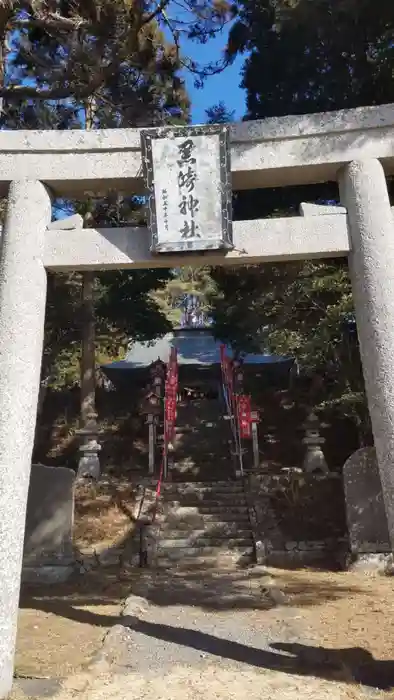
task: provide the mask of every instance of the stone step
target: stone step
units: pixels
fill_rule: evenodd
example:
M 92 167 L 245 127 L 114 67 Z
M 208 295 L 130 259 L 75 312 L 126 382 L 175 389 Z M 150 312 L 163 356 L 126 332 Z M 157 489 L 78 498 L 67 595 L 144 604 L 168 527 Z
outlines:
M 241 486 L 242 482 L 238 479 L 229 478 L 223 479 L 216 479 L 212 482 L 209 482 L 204 479 L 196 479 L 192 481 L 186 479 L 180 483 L 186 486 L 210 486 L 211 483 L 215 484 L 217 486 L 227 486 L 230 484 L 237 486 Z M 167 486 L 169 487 L 174 485 L 169 481 L 165 481 L 162 486 Z
M 222 424 L 218 422 L 208 420 L 207 423 L 215 423 L 211 426 L 206 426 L 206 423 L 202 425 L 187 427 L 180 427 L 175 429 L 175 435 L 180 437 L 186 435 L 190 436 L 191 435 L 201 439 L 201 433 L 200 435 L 201 428 L 208 431 L 215 430 L 215 437 L 219 437 L 219 444 L 224 442 L 228 443 L 227 428 L 226 423 Z M 209 438 L 214 436 L 205 435 L 204 437 Z M 218 431 L 221 431 L 221 435 L 218 436 Z
M 179 502 L 172 503 L 173 509 L 169 509 L 170 503 L 165 504 L 167 506 L 164 517 L 168 520 L 173 519 L 182 519 L 186 517 L 195 515 L 206 516 L 210 515 L 219 519 L 219 520 L 236 519 L 240 516 L 248 516 L 248 508 L 246 504 L 227 506 L 229 505 L 215 504 L 207 505 L 206 503 L 202 504 L 184 505 L 179 504 Z
M 210 494 L 223 493 L 244 493 L 244 486 L 238 482 L 225 482 L 219 483 L 215 482 L 209 483 L 205 482 L 201 483 L 196 482 L 192 484 L 184 484 L 184 482 L 173 482 L 170 484 L 164 484 L 162 487 L 162 493 L 173 493 L 177 494 L 182 493 L 206 493 Z
M 184 557 L 179 559 L 171 559 L 163 557 L 157 560 L 155 564 L 157 569 L 168 569 L 172 571 L 195 571 L 201 572 L 202 576 L 210 569 L 214 571 L 237 570 L 240 563 L 254 563 L 255 559 L 252 551 L 245 553 L 223 553 L 219 555 L 205 556 Z
M 240 557 L 246 554 L 253 555 L 253 546 L 249 541 L 244 547 L 235 547 L 230 550 L 229 548 L 220 546 L 192 547 L 176 547 L 162 550 L 158 549 L 157 554 L 158 561 L 162 560 L 177 561 L 189 558 L 221 558 L 225 556 L 236 556 Z
M 235 500 L 245 497 L 245 491 L 242 489 L 233 490 L 227 489 L 191 489 L 187 490 L 181 489 L 176 490 L 162 490 L 162 498 L 167 499 L 177 499 L 192 498 L 200 500 L 220 499 L 227 500 Z
M 228 527 L 228 523 L 223 525 L 219 523 L 207 528 L 207 527 L 189 529 L 173 527 L 174 528 L 168 528 L 165 524 L 161 531 L 161 535 L 165 540 L 174 539 L 182 539 L 186 537 L 194 539 L 199 537 L 208 538 L 214 538 L 225 539 L 233 536 L 244 539 L 252 536 L 250 527 L 239 528 L 237 524 L 232 524 Z
M 226 488 L 222 487 L 189 488 L 179 487 L 181 488 L 162 489 L 162 494 L 174 497 L 174 496 L 187 495 L 197 495 L 198 497 L 205 496 L 220 496 L 224 495 L 237 496 L 245 493 L 243 488 L 233 487 Z
M 250 529 L 250 521 L 247 514 L 235 516 L 230 514 L 225 514 L 220 518 L 215 515 L 207 515 L 201 516 L 197 515 L 181 518 L 175 517 L 164 519 L 161 524 L 162 529 L 168 530 L 171 529 L 178 531 L 191 530 L 202 530 L 218 528 L 231 530 L 234 529 L 238 531 Z
M 240 498 L 235 501 L 206 499 L 197 500 L 195 499 L 186 498 L 179 500 L 166 500 L 162 501 L 162 507 L 163 511 L 168 513 L 172 510 L 188 509 L 193 508 L 202 513 L 237 512 L 237 509 L 247 510 L 247 504 L 246 499 Z
M 194 534 L 187 538 L 161 539 L 158 546 L 158 553 L 163 550 L 168 553 L 174 550 L 199 549 L 206 549 L 208 554 L 212 548 L 221 548 L 231 550 L 241 548 L 247 548 L 252 546 L 252 538 L 249 532 L 249 537 L 232 538 L 224 537 L 224 538 L 212 536 L 198 537 L 194 538 Z
M 205 497 L 199 498 L 194 495 L 190 494 L 191 495 L 177 496 L 173 498 L 166 497 L 162 498 L 162 503 L 165 505 L 173 505 L 176 507 L 221 507 L 228 509 L 235 507 L 246 507 L 247 505 L 246 497 L 242 494 L 238 496 L 233 496 L 230 498 L 220 496 L 212 497 Z

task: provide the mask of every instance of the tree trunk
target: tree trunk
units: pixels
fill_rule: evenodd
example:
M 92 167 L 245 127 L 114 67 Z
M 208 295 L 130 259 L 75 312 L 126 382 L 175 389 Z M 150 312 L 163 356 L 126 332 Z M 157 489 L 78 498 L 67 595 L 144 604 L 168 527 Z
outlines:
M 82 305 L 83 317 L 82 340 L 81 375 L 81 395 L 80 428 L 79 434 L 81 438 L 81 443 L 79 449 L 78 478 L 92 478 L 96 480 L 100 477 L 100 466 L 99 455 L 101 448 L 98 441 L 98 430 L 95 397 L 95 326 L 94 303 L 94 282 L 95 278 L 93 272 L 85 272 L 82 277 Z
M 95 384 L 95 318 L 94 295 L 94 272 L 84 272 L 82 275 L 82 320 L 83 324 L 82 335 L 81 374 L 81 409 L 80 420 L 82 428 L 86 428 L 89 421 L 96 417 Z M 92 97 L 85 102 L 85 129 L 90 131 L 94 129 L 95 107 L 95 99 Z M 91 224 L 91 214 L 86 214 L 84 222 L 85 226 Z
M 82 273 L 82 342 L 81 365 L 81 385 L 80 434 L 82 441 L 80 448 L 78 471 L 78 477 L 82 478 L 87 477 L 98 479 L 100 475 L 99 453 L 101 448 L 98 442 L 98 432 L 95 391 L 96 387 L 95 374 L 96 369 L 95 356 L 95 310 L 94 289 L 95 275 L 91 271 Z M 88 131 L 94 128 L 95 110 L 95 100 L 93 96 L 86 101 L 85 108 L 85 126 Z M 93 219 L 91 212 L 86 212 L 84 219 L 84 226 L 92 225 Z
M 1 87 L 5 87 L 6 66 L 6 62 L 8 54 L 8 39 L 9 31 L 8 24 L 14 12 L 11 4 L 1 4 L 5 6 L 0 7 L 0 83 Z M 4 107 L 4 98 L 0 97 L 0 117 L 3 117 Z
M 82 428 L 86 427 L 89 420 L 96 416 L 95 385 L 95 327 L 94 304 L 94 272 L 84 272 L 82 276 L 82 317 L 83 321 L 82 334 L 81 378 L 81 408 L 80 419 Z

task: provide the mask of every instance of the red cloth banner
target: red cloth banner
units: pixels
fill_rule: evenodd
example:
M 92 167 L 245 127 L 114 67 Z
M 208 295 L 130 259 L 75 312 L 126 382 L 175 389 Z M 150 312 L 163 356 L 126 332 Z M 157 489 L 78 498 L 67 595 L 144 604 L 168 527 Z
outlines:
M 176 347 L 172 347 L 168 364 L 166 381 L 165 386 L 165 400 L 164 404 L 165 418 L 165 428 L 164 432 L 165 446 L 166 451 L 169 442 L 173 442 L 175 435 L 175 427 L 177 411 L 176 412 L 178 387 L 178 372 L 177 351 Z
M 250 438 L 252 434 L 251 423 L 252 423 L 251 416 L 251 400 L 249 396 L 244 395 L 240 395 L 237 402 L 238 416 L 240 435 L 241 439 L 245 439 Z
M 166 433 L 166 437 L 167 441 L 172 441 L 174 437 L 175 430 L 176 414 L 176 397 L 167 397 L 165 403 L 165 417 Z
M 176 421 L 176 399 L 173 397 L 167 397 L 166 399 L 165 406 L 166 416 L 166 421 L 171 423 Z
M 220 345 L 220 355 L 222 375 L 222 379 L 226 392 L 229 405 L 229 409 L 232 414 L 235 408 L 234 401 L 234 391 L 233 372 L 233 368 L 232 361 L 226 354 L 226 350 L 225 345 Z

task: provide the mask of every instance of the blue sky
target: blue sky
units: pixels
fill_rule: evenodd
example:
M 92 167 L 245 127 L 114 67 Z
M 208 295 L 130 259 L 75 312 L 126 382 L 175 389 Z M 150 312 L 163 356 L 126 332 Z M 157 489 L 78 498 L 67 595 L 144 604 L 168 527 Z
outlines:
M 205 110 L 221 101 L 225 103 L 228 108 L 235 111 L 235 119 L 241 119 L 245 112 L 245 92 L 239 86 L 241 79 L 240 72 L 246 56 L 239 56 L 234 63 L 222 72 L 207 79 L 203 89 L 195 88 L 193 75 L 185 70 L 185 77 L 192 104 L 192 120 L 194 124 L 206 122 Z M 203 45 L 190 41 L 184 41 L 183 46 L 183 51 L 185 55 L 189 56 L 200 63 L 208 63 L 220 60 L 227 42 L 228 31 L 225 31 Z

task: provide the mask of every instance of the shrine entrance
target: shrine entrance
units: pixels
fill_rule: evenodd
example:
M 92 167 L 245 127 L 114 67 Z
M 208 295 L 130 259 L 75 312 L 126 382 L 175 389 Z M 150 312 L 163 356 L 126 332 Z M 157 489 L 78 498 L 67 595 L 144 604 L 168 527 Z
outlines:
M 206 400 L 218 400 L 220 391 L 218 386 L 217 388 L 204 386 L 197 383 L 195 384 L 189 382 L 189 384 L 182 387 L 180 387 L 179 396 L 180 394 L 180 400 L 185 402 L 190 403 L 197 401 Z
M 259 417 L 249 395 L 255 386 L 288 387 L 294 360 L 262 353 L 245 355 L 241 360 L 234 360 L 232 348 L 224 346 L 214 337 L 211 326 L 195 328 L 183 325 L 151 343 L 134 343 L 124 360 L 104 365 L 102 369 L 115 388 L 125 394 L 139 395 L 139 410 L 141 417 L 141 433 L 145 442 L 149 447 L 145 474 L 159 476 L 162 459 L 163 439 L 166 456 L 170 442 L 171 473 L 164 467 L 164 479 L 172 478 L 181 462 L 193 463 L 194 479 L 199 472 L 199 465 L 210 461 L 214 465 L 217 460 L 213 442 L 216 434 L 221 463 L 219 479 L 231 479 L 243 473 L 240 449 L 244 455 L 249 468 L 259 466 L 258 426 Z M 239 422 L 239 396 L 246 407 L 242 435 Z M 170 357 L 176 358 L 176 369 L 172 387 L 169 383 Z M 200 476 L 205 478 L 207 470 L 201 466 Z M 210 479 L 214 479 L 215 469 L 209 472 Z M 218 421 L 223 423 L 218 430 Z M 199 460 L 203 452 L 205 457 Z
M 78 132 L 0 132 L 0 178 L 2 195 L 8 195 L 8 207 L 2 237 L 0 264 L 0 364 L 2 372 L 0 411 L 0 698 L 11 690 L 26 507 L 40 378 L 46 296 L 46 269 L 55 271 L 163 267 L 256 264 L 273 261 L 348 256 L 365 378 L 392 550 L 394 546 L 394 472 L 391 465 L 394 452 L 394 253 L 393 220 L 384 173 L 394 174 L 394 107 L 390 105 L 323 114 L 299 116 L 213 127 Z M 143 172 L 148 195 L 149 226 L 114 229 L 83 229 L 77 221 L 51 222 L 51 205 L 54 197 L 75 197 L 107 191 L 143 192 Z M 343 208 L 303 206 L 299 217 L 232 222 L 231 205 L 232 191 L 338 181 Z

